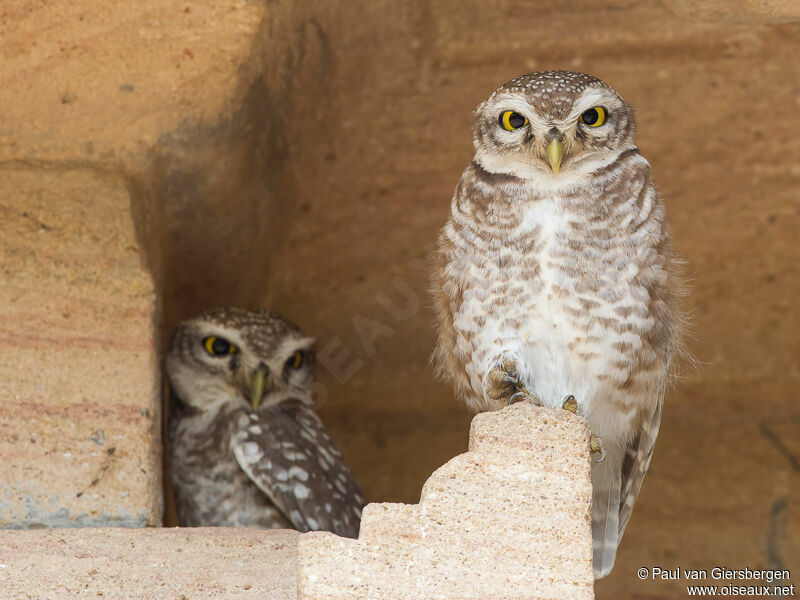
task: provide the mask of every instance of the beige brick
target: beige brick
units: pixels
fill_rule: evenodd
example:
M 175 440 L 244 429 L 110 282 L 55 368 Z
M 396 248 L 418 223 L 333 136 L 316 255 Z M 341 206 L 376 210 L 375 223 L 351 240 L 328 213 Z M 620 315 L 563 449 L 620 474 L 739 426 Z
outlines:
M 366 506 L 358 540 L 343 539 L 329 533 L 311 533 L 301 536 L 298 548 L 299 597 L 304 600 L 374 599 L 386 600 L 433 599 L 593 599 L 592 545 L 590 520 L 591 486 L 588 452 L 588 429 L 584 420 L 564 411 L 555 411 L 520 403 L 497 412 L 478 415 L 472 422 L 469 453 L 459 455 L 433 473 L 425 485 L 419 505 L 379 504 Z
M 144 265 L 135 234 L 129 195 L 122 179 L 86 168 L 44 169 L 7 167 L 0 169 L 0 382 L 0 527 L 139 526 L 161 524 L 159 409 L 160 395 L 155 336 L 156 316 L 153 282 Z

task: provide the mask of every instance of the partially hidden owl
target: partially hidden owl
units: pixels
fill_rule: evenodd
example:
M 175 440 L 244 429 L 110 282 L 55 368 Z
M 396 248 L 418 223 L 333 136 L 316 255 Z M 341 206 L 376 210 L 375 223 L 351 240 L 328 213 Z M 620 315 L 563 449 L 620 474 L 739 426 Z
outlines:
M 346 537 L 357 537 L 364 501 L 358 483 L 324 429 L 311 399 L 313 356 L 312 341 L 294 325 L 273 312 L 229 308 L 211 309 L 177 326 L 166 361 L 166 372 L 171 386 L 170 437 L 171 472 L 179 522 L 185 526 L 232 526 L 264 528 L 292 528 L 300 531 L 327 530 Z
M 596 447 L 605 458 L 592 461 L 592 523 L 595 577 L 603 577 L 612 569 L 617 550 L 653 452 L 671 366 L 679 347 L 683 319 L 675 301 L 681 287 L 668 236 L 664 207 L 654 188 L 649 164 L 636 147 L 633 109 L 611 87 L 594 77 L 576 72 L 548 71 L 519 76 L 501 86 L 476 109 L 473 128 L 474 158 L 461 177 L 451 202 L 451 214 L 438 239 L 432 278 L 438 337 L 434 355 L 439 373 L 453 382 L 458 395 L 475 411 L 495 410 L 517 399 L 577 410 L 588 419 Z

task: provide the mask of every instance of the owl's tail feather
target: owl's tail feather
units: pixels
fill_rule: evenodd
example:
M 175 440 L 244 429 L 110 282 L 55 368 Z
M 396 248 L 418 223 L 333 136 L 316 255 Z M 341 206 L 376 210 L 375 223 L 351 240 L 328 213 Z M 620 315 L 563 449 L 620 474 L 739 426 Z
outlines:
M 619 458 L 615 452 L 610 452 L 605 461 L 601 463 L 593 463 L 592 468 L 593 495 L 592 510 L 593 564 L 595 578 L 599 579 L 604 577 L 612 570 L 614 563 L 619 540 L 619 527 L 621 472 L 619 462 Z

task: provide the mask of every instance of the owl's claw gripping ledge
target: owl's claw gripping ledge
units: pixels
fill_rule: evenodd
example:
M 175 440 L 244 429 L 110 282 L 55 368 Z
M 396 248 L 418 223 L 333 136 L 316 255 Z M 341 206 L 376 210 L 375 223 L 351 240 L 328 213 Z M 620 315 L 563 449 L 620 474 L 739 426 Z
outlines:
M 598 463 L 605 461 L 606 457 L 606 451 L 605 446 L 601 438 L 593 432 L 590 437 L 590 450 L 591 454 L 600 454 L 600 456 L 597 460 Z M 562 405 L 563 409 L 577 415 L 579 406 L 576 399 L 573 395 L 569 395 L 565 399 Z
M 590 437 L 590 451 L 593 455 L 599 453 L 599 458 L 595 461 L 598 463 L 604 462 L 606 458 L 606 451 L 605 446 L 601 438 L 595 434 L 592 433 Z
M 563 409 L 574 414 L 577 414 L 578 407 L 578 403 L 573 395 L 569 395 L 564 401 L 562 405 Z
M 534 404 L 539 405 L 538 400 L 527 392 L 525 391 L 519 391 L 512 394 L 508 400 L 508 405 L 514 404 L 518 402 L 528 401 Z
M 486 393 L 489 398 L 496 400 L 508 397 L 507 404 L 509 405 L 517 402 L 526 401 L 538 406 L 543 405 L 537 397 L 530 393 L 526 387 L 520 380 L 518 373 L 516 364 L 511 360 L 505 359 L 501 366 L 493 368 L 488 374 L 488 384 L 486 388 Z

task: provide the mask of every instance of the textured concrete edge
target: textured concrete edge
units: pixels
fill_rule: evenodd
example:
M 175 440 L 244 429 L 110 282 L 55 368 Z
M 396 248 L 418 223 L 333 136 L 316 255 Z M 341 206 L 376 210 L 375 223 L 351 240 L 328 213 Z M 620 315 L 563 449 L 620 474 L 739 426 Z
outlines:
M 289 530 L 263 530 L 220 528 L 147 528 L 137 530 L 105 528 L 75 530 L 0 531 L 0 598 L 35 598 L 39 600 L 53 600 L 67 597 L 117 599 L 141 597 L 171 600 L 182 598 L 201 600 L 208 598 L 280 600 L 294 600 L 297 596 L 295 576 L 298 532 Z
M 589 600 L 594 598 L 591 526 L 591 481 L 588 442 L 590 432 L 586 420 L 566 412 L 517 404 L 504 410 L 475 416 L 471 426 L 469 451 L 456 456 L 436 470 L 425 483 L 419 504 L 370 504 L 366 506 L 358 540 L 345 539 L 324 531 L 303 534 L 298 542 L 297 569 L 298 598 L 305 600 L 439 598 L 446 600 L 465 598 L 518 598 L 527 600 L 568 597 Z M 507 540 L 517 532 L 530 544 L 530 529 L 524 522 L 508 531 L 508 522 L 486 523 L 485 546 L 465 541 L 466 546 L 454 548 L 450 544 L 460 538 L 459 529 L 465 525 L 459 508 L 472 501 L 463 493 L 471 468 L 504 465 L 506 456 L 511 470 L 519 473 L 520 463 L 533 459 L 525 470 L 541 481 L 553 475 L 563 489 L 553 491 L 557 495 L 571 489 L 567 496 L 576 499 L 569 518 L 573 527 L 564 527 L 563 514 L 559 516 L 560 527 L 550 528 L 534 544 L 555 555 L 552 564 L 532 565 L 520 584 L 519 574 L 485 578 L 492 569 L 490 545 Z M 425 525 L 431 510 L 439 516 L 446 505 L 455 519 L 445 526 L 446 536 L 433 536 L 438 546 L 431 548 L 425 541 Z M 457 569 L 446 577 L 462 575 L 457 586 L 440 585 L 443 572 L 438 563 Z M 555 557 L 567 542 L 574 553 L 568 562 Z M 555 580 L 550 577 L 551 569 L 573 571 Z M 466 580 L 463 566 L 469 564 L 479 569 L 469 571 Z M 474 513 L 488 519 L 485 506 Z M 537 512 L 553 510 L 546 501 Z M 454 484 L 461 471 L 466 481 Z M 554 464 L 553 458 L 565 458 L 565 463 Z M 530 518 L 541 519 L 539 514 Z

